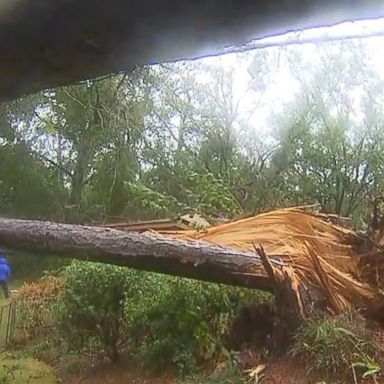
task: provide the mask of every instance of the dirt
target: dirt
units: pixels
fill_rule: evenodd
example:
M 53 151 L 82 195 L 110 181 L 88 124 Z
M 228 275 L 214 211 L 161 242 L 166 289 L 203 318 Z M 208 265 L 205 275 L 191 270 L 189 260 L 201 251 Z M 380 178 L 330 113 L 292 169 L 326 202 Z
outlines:
M 144 373 L 135 366 L 129 358 L 122 358 L 120 362 L 116 363 L 107 362 L 102 363 L 82 374 L 74 374 L 58 381 L 52 368 L 34 359 L 25 358 L 21 359 L 6 357 L 1 360 L 1 366 L 5 365 L 12 369 L 14 373 L 14 378 L 8 383 L 13 384 L 25 383 L 54 384 L 59 382 L 63 384 L 170 384 L 175 384 L 175 377 L 170 374 L 165 374 L 155 377 Z M 299 361 L 289 357 L 275 359 L 269 362 L 262 378 L 256 383 L 261 384 L 337 384 L 319 376 L 308 375 L 305 368 Z M 255 368 L 261 363 L 255 359 L 251 365 L 251 360 L 247 360 L 247 368 Z M 373 382 L 364 380 L 364 384 L 373 384 Z M 346 380 L 342 380 L 338 383 L 348 384 Z M 384 384 L 384 381 L 380 380 L 374 383 Z M 0 370 L 0 383 L 1 381 L 1 368 Z M 251 379 L 250 383 L 254 384 Z M 353 380 L 349 383 L 353 384 Z
M 171 384 L 174 380 L 171 375 L 165 375 L 154 377 L 146 374 L 136 368 L 128 358 L 122 358 L 120 362 L 116 363 L 107 362 L 103 363 L 84 374 L 79 377 L 70 377 L 65 380 L 63 384 L 143 384 Z
M 85 374 L 78 376 L 69 377 L 62 382 L 65 384 L 159 384 L 174 384 L 175 380 L 174 376 L 165 374 L 164 375 L 155 377 L 145 374 L 134 366 L 129 359 L 124 359 L 116 364 L 106 362 L 90 370 Z M 283 357 L 285 358 L 275 359 L 268 364 L 263 377 L 258 383 L 261 384 L 318 384 L 322 383 L 335 384 L 325 380 L 322 377 L 308 376 L 306 370 L 298 361 L 291 358 Z M 255 356 L 250 355 L 245 358 L 242 356 L 246 364 L 243 369 L 256 368 L 260 363 Z M 342 384 L 347 384 L 344 380 Z M 254 384 L 251 379 L 250 383 Z
M 319 375 L 309 374 L 305 368 L 300 362 L 299 360 L 288 357 L 278 359 L 274 360 L 269 363 L 267 368 L 264 373 L 264 377 L 260 380 L 260 384 L 355 384 L 356 382 L 352 379 L 349 380 L 341 377 L 338 381 L 331 381 Z M 384 384 L 384 378 L 378 378 L 377 380 L 371 379 L 358 380 L 359 383 L 370 384 Z
M 243 307 L 237 317 L 233 322 L 228 333 L 228 347 L 233 350 L 240 350 L 249 345 L 262 349 L 266 344 L 269 337 L 272 333 L 275 316 L 275 309 L 272 302 L 267 302 Z
M 65 384 L 175 384 L 175 376 L 171 374 L 164 374 L 156 377 L 146 374 L 136 367 L 129 356 L 123 356 L 120 362 L 116 363 L 107 362 L 99 363 L 93 367 L 79 373 L 79 370 L 75 370 L 71 373 L 65 369 L 61 373 L 59 367 L 53 368 L 37 360 L 8 355 L 0 355 L 0 384 L 1 380 L 2 366 L 6 365 L 14 373 L 14 377 L 9 384 L 29 383 L 54 384 L 59 382 Z M 320 376 L 308 375 L 306 370 L 301 361 L 290 357 L 274 358 L 267 362 L 263 377 L 256 383 L 263 384 L 337 384 Z M 242 370 L 251 370 L 264 364 L 263 360 L 257 351 L 245 350 L 234 358 Z M 207 367 L 208 376 L 214 375 L 213 367 Z M 347 380 L 340 380 L 338 384 L 349 384 Z M 364 379 L 364 384 L 374 384 L 374 383 Z M 55 373 L 60 377 L 60 382 L 56 378 Z M 384 384 L 384 381 L 378 380 L 377 383 Z M 255 382 L 250 379 L 249 383 L 254 384 Z M 68 360 L 69 366 L 73 363 Z M 195 381 L 200 383 L 204 381 Z
M 277 359 L 270 363 L 266 369 L 264 378 L 261 381 L 262 384 L 315 384 L 322 382 L 321 378 L 309 377 L 308 376 L 305 368 L 300 366 L 297 361 L 290 358 L 286 358 Z

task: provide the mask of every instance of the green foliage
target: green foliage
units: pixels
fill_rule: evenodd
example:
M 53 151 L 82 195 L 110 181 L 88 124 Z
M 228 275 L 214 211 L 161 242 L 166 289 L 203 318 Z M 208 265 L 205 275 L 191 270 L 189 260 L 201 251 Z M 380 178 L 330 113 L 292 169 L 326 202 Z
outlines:
M 363 47 L 348 43 L 341 43 L 336 45 L 323 47 L 317 63 L 300 58 L 299 52 L 291 52 L 291 73 L 296 77 L 300 90 L 294 99 L 276 119 L 275 126 L 280 145 L 272 158 L 273 163 L 282 177 L 282 194 L 293 204 L 318 203 L 324 211 L 352 217 L 354 226 L 366 229 L 374 203 L 378 198 L 378 189 L 382 190 L 383 171 L 376 161 L 382 156 L 384 145 L 384 133 L 382 123 L 382 96 L 383 82 L 380 75 L 373 71 L 361 69 L 368 66 L 366 54 Z M 355 98 L 355 93 L 359 91 L 359 97 Z
M 231 193 L 225 183 L 219 180 L 211 173 L 200 174 L 196 172 L 188 172 L 188 178 L 191 185 L 191 190 L 188 190 L 191 206 L 195 207 L 206 214 L 214 217 L 223 216 L 231 217 L 240 210 L 239 206 Z
M 161 370 L 169 366 L 177 368 L 179 372 L 184 373 L 189 372 L 198 365 L 219 356 L 229 358 L 228 352 L 224 346 L 224 337 L 232 320 L 239 306 L 247 300 L 257 300 L 255 293 L 237 289 L 225 287 L 219 285 L 163 276 L 151 275 L 141 289 L 141 294 L 139 302 L 136 298 L 126 301 L 126 310 L 131 341 L 138 347 L 140 352 L 138 358 L 147 367 L 153 370 Z
M 245 290 L 133 270 L 95 263 L 76 262 L 63 269 L 61 274 L 63 290 L 54 309 L 54 315 L 60 336 L 67 342 L 70 348 L 79 352 L 87 348 L 90 343 L 103 349 L 112 360 L 117 359 L 121 347 L 125 346 L 135 353 L 137 360 L 147 368 L 155 371 L 173 367 L 183 374 L 189 372 L 203 363 L 219 357 L 229 359 L 229 354 L 225 347 L 225 336 L 232 321 L 240 306 L 260 300 L 262 294 L 249 290 Z
M 381 206 L 384 183 L 383 156 L 384 148 L 383 107 L 384 82 L 381 74 L 370 68 L 369 58 L 363 44 L 343 42 L 320 46 L 316 55 L 303 55 L 298 47 L 262 51 L 235 58 L 232 64 L 177 63 L 136 69 L 129 76 L 119 75 L 44 92 L 1 106 L 0 129 L 0 213 L 75 222 L 97 222 L 109 220 L 110 216 L 140 219 L 175 215 L 186 209 L 198 210 L 207 215 L 231 217 L 242 211 L 256 212 L 288 205 L 318 204 L 322 210 L 352 217 L 354 226 L 364 230 L 369 226 L 374 209 Z M 271 107 L 267 126 L 262 129 L 255 118 L 259 111 L 264 115 L 263 95 L 269 94 L 269 85 L 273 88 L 276 76 L 281 70 L 288 71 L 296 85 L 291 98 L 282 109 Z M 253 78 L 241 97 L 237 97 L 237 73 L 239 65 L 251 62 L 249 73 Z M 250 115 L 242 103 L 246 98 Z
M 186 205 L 179 203 L 175 197 L 151 189 L 142 184 L 132 183 L 126 183 L 127 190 L 131 198 L 131 203 L 139 209 L 143 218 L 147 215 L 153 218 L 165 215 L 174 215 L 184 210 Z
M 31 218 L 46 217 L 44 218 L 55 217 L 55 212 L 56 204 L 63 196 L 57 187 L 51 170 L 43 166 L 40 161 L 30 154 L 25 145 L 21 144 L 16 146 L 5 145 L 0 147 L 0 197 L 0 212 L 7 214 L 21 215 Z
M 310 322 L 295 335 L 291 353 L 295 356 L 298 356 L 304 360 L 308 370 L 327 374 L 331 377 L 352 377 L 354 372 L 365 378 L 377 374 L 380 366 L 376 360 L 379 352 L 374 340 L 373 336 L 369 330 L 357 322 L 354 316 L 349 315 L 338 319 L 331 319 L 315 320 Z
M 58 300 L 55 312 L 57 325 L 60 333 L 66 340 L 71 348 L 80 351 L 87 346 L 90 341 L 94 340 L 100 345 L 112 360 L 117 360 L 119 356 L 119 344 L 123 340 L 124 330 L 124 318 L 123 313 L 124 303 L 129 287 L 128 282 L 129 272 L 136 273 L 123 268 L 95 263 L 75 262 L 63 269 L 61 276 L 63 285 L 63 291 Z
M 3 366 L 1 367 L 0 368 L 0 384 L 9 384 L 10 382 L 10 378 L 12 374 L 8 368 L 7 366 Z
M 137 359 L 151 370 L 158 370 L 167 367 L 176 367 L 180 373 L 189 372 L 200 364 L 219 356 L 229 358 L 229 354 L 224 345 L 226 332 L 239 307 L 247 302 L 260 300 L 260 296 L 253 291 L 243 290 L 189 280 L 142 272 L 107 265 L 79 262 L 73 262 L 70 266 L 66 267 L 61 274 L 64 288 L 54 309 L 57 329 L 73 350 L 82 351 L 90 342 L 97 343 L 113 359 L 117 358 L 120 347 L 124 344 L 136 351 Z
M 381 365 L 369 356 L 364 356 L 364 360 L 353 363 L 353 367 L 354 369 L 358 369 L 362 371 L 362 378 L 364 379 L 371 378 L 375 379 L 378 374 L 380 373 L 382 368 Z

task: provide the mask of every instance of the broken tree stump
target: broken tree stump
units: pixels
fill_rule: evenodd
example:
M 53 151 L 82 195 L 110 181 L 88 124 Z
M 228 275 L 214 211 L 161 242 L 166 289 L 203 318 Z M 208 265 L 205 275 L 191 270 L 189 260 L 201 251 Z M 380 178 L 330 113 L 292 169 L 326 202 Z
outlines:
M 325 303 L 326 299 L 317 289 L 306 287 L 298 277 L 292 266 L 284 264 L 280 265 L 273 265 L 261 245 L 257 248 L 255 247 L 256 252 L 260 257 L 265 270 L 271 281 L 275 298 L 276 312 L 273 327 L 272 337 L 271 337 L 269 349 L 273 351 L 282 351 L 288 346 L 292 337 L 297 329 L 304 324 L 308 319 L 325 315 L 326 307 Z

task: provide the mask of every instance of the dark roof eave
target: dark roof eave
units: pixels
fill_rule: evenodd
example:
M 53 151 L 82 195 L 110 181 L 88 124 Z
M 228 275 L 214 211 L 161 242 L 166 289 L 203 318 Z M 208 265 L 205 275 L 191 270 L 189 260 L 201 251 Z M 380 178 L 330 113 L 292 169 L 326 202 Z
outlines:
M 343 21 L 384 16 L 384 4 L 383 0 L 248 0 L 208 0 L 202 1 L 178 0 L 3 0 L 0 9 L 0 101 L 12 99 L 22 95 L 53 87 L 133 68 L 138 65 L 196 57 L 219 52 L 226 46 L 243 44 L 253 38 L 258 38 L 309 27 L 329 25 Z

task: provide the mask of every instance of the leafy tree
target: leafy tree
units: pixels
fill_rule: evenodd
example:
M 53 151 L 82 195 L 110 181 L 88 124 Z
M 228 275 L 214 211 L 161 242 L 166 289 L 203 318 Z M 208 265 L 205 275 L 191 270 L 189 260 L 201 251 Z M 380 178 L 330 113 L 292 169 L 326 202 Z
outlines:
M 262 51 L 235 59 L 234 64 L 177 63 L 138 69 L 127 75 L 119 75 L 49 91 L 8 104 L 3 104 L 0 125 L 0 193 L 3 198 L 0 208 L 4 213 L 82 222 L 110 220 L 119 217 L 134 219 L 179 215 L 185 211 L 196 210 L 212 216 L 232 217 L 244 212 L 254 213 L 280 206 L 318 203 L 323 210 L 353 217 L 356 226 L 361 227 L 379 220 L 383 188 L 383 78 L 369 68 L 368 57 L 361 42 L 338 43 L 318 46 L 317 57 L 295 47 Z M 282 66 L 296 80 L 294 98 L 270 119 L 273 132 L 260 132 L 257 120 L 252 119 L 263 105 L 263 95 L 270 85 L 279 82 L 276 74 Z M 250 82 L 241 96 L 235 95 L 236 80 L 233 69 L 241 60 L 250 61 Z M 244 112 L 241 107 L 244 100 L 249 104 L 249 112 Z
M 274 166 L 281 169 L 288 202 L 295 204 L 310 203 L 319 203 L 324 211 L 355 217 L 355 223 L 360 226 L 366 224 L 367 214 L 371 208 L 368 198 L 378 186 L 377 181 L 381 179 L 382 169 L 377 161 L 382 155 L 384 133 L 382 129 L 381 116 L 377 114 L 381 102 L 380 98 L 373 100 L 372 95 L 380 95 L 383 83 L 379 76 L 369 72 L 363 72 L 365 54 L 359 45 L 341 44 L 338 49 L 326 47 L 321 53 L 318 64 L 309 68 L 301 63 L 301 68 L 295 61 L 295 70 L 301 85 L 301 91 L 291 105 L 287 105 L 285 110 L 277 122 L 280 146 L 273 159 Z

